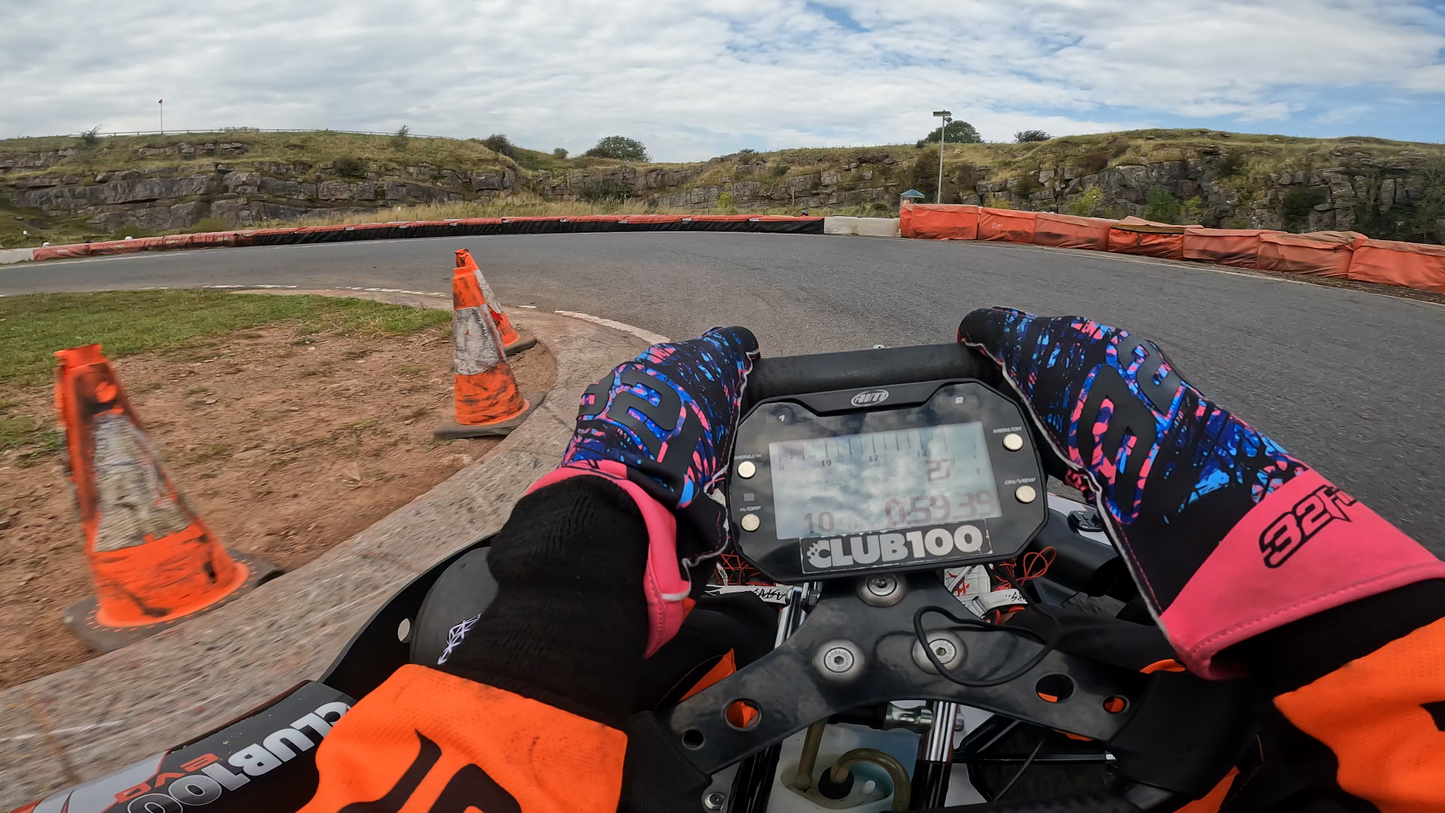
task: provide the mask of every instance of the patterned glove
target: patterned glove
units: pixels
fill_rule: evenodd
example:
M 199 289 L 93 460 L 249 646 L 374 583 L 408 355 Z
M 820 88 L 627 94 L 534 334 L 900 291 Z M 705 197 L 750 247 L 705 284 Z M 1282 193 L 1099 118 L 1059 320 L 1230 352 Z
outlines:
M 571 476 L 596 475 L 613 479 L 636 500 L 649 529 L 650 545 L 645 586 L 649 611 L 649 655 L 674 635 L 685 614 L 683 603 L 691 589 L 689 574 L 700 563 L 719 554 L 728 540 L 727 509 L 721 488 L 732 451 L 744 390 L 758 352 L 756 338 L 744 327 L 716 328 L 691 341 L 655 344 L 587 389 L 582 397 L 576 429 L 558 470 L 534 484 L 533 490 Z
M 1021 396 L 1056 457 L 1056 472 L 1093 499 L 1152 611 L 1186 666 L 1205 677 L 1226 677 L 1231 670 L 1213 664 L 1214 655 L 1233 644 L 1301 618 L 1416 581 L 1445 576 L 1445 563 L 1263 435 L 1189 385 L 1156 345 L 1124 331 L 1076 317 L 1045 318 L 1007 309 L 980 309 L 968 315 L 959 326 L 958 340 L 989 355 Z

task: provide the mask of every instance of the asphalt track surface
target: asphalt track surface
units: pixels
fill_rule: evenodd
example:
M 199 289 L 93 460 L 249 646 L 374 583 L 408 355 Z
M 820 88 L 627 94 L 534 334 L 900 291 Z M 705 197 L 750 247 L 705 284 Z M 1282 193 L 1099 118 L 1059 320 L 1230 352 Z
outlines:
M 637 233 L 466 237 L 163 253 L 0 267 L 0 293 L 269 284 L 322 288 L 353 286 L 448 291 L 453 249 L 468 247 L 505 304 L 584 312 L 676 338 L 691 336 L 715 325 L 740 324 L 754 329 L 766 356 L 950 341 L 962 315 L 976 306 L 1005 305 L 1043 314 L 1080 314 L 1158 339 L 1193 385 L 1242 416 L 1440 554 L 1445 553 L 1445 384 L 1445 306 L 1231 272 L 1216 267 L 1101 254 L 985 243 L 733 233 Z

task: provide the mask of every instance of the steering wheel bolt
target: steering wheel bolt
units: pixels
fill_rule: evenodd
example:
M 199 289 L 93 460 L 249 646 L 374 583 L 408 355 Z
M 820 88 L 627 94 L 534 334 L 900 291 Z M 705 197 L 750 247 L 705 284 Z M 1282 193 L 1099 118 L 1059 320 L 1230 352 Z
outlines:
M 846 683 L 858 677 L 864 671 L 864 656 L 857 646 L 850 641 L 836 640 L 824 644 L 817 650 L 812 663 L 822 678 L 831 682 Z
M 896 575 L 887 574 L 864 577 L 858 581 L 857 592 L 860 599 L 870 606 L 879 607 L 891 606 L 899 602 L 907 592 L 905 582 Z
M 948 630 L 937 630 L 929 633 L 927 639 L 929 652 L 950 672 L 961 664 L 966 650 L 958 637 Z M 915 641 L 912 648 L 912 654 L 915 664 L 927 672 L 937 674 L 937 670 L 925 651 L 921 642 Z

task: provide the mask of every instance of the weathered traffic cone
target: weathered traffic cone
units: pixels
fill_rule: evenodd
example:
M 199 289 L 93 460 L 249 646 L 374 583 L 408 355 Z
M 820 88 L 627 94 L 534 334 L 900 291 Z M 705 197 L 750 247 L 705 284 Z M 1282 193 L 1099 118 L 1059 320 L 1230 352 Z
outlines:
M 434 430 L 434 436 L 440 438 L 498 437 L 507 435 L 543 402 L 545 392 L 528 393 L 525 397 L 519 391 L 509 365 L 503 340 L 484 298 L 478 274 L 470 273 L 465 266 L 459 266 L 453 275 L 454 384 L 455 422 L 443 424 Z
M 64 622 L 83 642 L 100 652 L 112 651 L 154 634 L 196 614 L 216 608 L 281 573 L 276 567 L 260 559 L 224 550 L 174 485 L 97 343 L 54 353 L 59 360 L 55 391 L 57 412 L 66 433 L 71 478 L 85 534 L 85 552 L 97 595 L 74 604 L 65 611 Z
M 517 330 L 514 326 L 468 250 L 460 249 L 455 252 L 456 267 L 454 277 L 459 274 L 469 274 L 475 276 L 484 301 L 501 336 L 503 346 L 507 355 L 514 355 L 535 345 L 536 339 Z

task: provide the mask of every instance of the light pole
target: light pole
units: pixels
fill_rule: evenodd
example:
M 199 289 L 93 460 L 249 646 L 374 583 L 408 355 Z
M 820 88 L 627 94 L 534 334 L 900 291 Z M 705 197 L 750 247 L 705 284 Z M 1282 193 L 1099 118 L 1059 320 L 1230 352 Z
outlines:
M 940 159 L 939 166 L 938 187 L 936 197 L 936 203 L 941 204 L 941 200 L 943 177 L 943 149 L 946 142 L 946 129 L 951 120 L 951 111 L 945 110 L 933 111 L 933 115 L 941 118 L 942 122 L 940 129 Z

